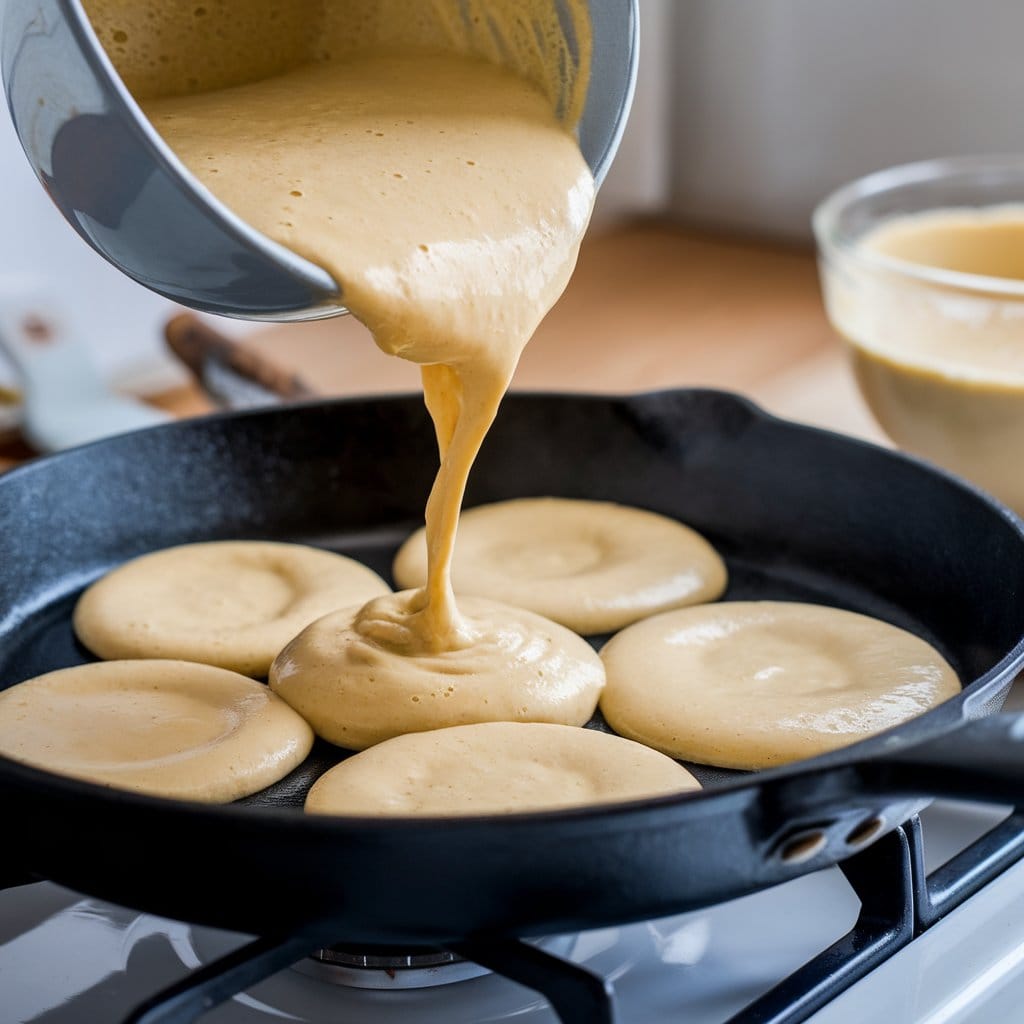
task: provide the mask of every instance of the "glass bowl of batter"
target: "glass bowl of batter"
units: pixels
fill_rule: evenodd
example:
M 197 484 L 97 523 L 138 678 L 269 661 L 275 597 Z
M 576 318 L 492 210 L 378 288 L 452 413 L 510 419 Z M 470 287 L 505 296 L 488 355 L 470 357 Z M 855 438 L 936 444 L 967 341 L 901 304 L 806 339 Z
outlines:
M 855 181 L 832 194 L 815 211 L 814 224 L 825 303 L 832 324 L 847 343 L 859 388 L 878 422 L 901 448 L 929 459 L 977 483 L 1019 511 L 1024 513 L 1024 477 L 1019 468 L 1019 453 L 1024 452 L 1024 156 L 935 159 L 888 169 Z

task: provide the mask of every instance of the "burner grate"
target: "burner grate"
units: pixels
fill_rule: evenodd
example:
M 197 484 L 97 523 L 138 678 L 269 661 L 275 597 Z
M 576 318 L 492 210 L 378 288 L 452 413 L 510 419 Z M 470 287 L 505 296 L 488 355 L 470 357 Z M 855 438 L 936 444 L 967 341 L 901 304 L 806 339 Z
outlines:
M 915 816 L 905 827 L 910 840 L 916 920 L 916 935 L 926 930 L 1009 867 L 1024 856 L 1024 809 L 1018 808 L 1004 820 L 959 854 L 928 875 L 924 865 L 924 840 L 920 821 Z
M 895 830 L 839 866 L 861 902 L 861 910 L 852 930 L 770 991 L 730 1019 L 726 1024 L 799 1024 L 908 943 L 915 935 L 913 859 L 909 834 L 906 826 Z
M 203 1014 L 275 973 L 288 967 L 323 944 L 307 936 L 283 940 L 265 937 L 257 939 L 214 962 L 197 969 L 191 974 L 148 999 L 127 1018 L 124 1024 L 191 1024 L 199 1019 Z

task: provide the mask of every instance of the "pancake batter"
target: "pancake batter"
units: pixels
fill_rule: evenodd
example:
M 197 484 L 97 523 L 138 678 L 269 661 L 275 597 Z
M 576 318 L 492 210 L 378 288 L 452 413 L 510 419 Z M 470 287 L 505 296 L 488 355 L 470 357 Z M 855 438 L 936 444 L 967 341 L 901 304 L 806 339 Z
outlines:
M 631 626 L 608 642 L 602 652 L 608 678 L 600 709 L 617 732 L 681 759 L 728 768 L 755 769 L 786 763 L 847 745 L 910 719 L 960 692 L 960 684 L 952 668 L 930 645 L 908 632 L 866 616 L 823 606 L 767 602 L 730 602 L 670 612 Z
M 1024 281 L 1024 204 L 1009 203 L 975 208 L 939 208 L 919 213 L 891 217 L 867 233 L 858 243 L 862 248 L 902 262 L 965 274 Z M 1020 352 L 1006 354 L 1021 359 Z
M 311 748 L 314 735 L 304 720 L 263 685 L 233 672 L 188 662 L 156 660 L 94 663 L 52 672 L 0 692 L 0 752 L 9 758 L 62 775 L 151 795 L 208 802 L 227 802 L 255 792 L 275 783 L 302 762 Z
M 950 208 L 892 217 L 866 233 L 858 242 L 856 255 L 842 271 L 824 276 L 830 318 L 851 344 L 851 357 L 860 388 L 879 423 L 899 446 L 934 461 L 973 481 L 1024 513 L 1024 482 L 1016 456 L 1024 444 L 1024 350 L 1021 327 L 1024 310 L 1024 204 L 1014 203 L 975 208 Z M 916 281 L 913 274 L 951 274 L 954 280 L 942 285 Z M 904 272 L 895 274 L 872 264 L 880 257 Z
M 305 803 L 308 813 L 379 816 L 440 816 L 538 811 L 642 799 L 700 789 L 698 781 L 676 762 L 642 745 L 597 731 L 549 724 L 486 723 L 395 738 L 346 760 L 325 774 L 312 788 Z
M 531 497 L 477 507 L 463 513 L 452 571 L 457 592 L 499 600 L 533 611 L 584 635 L 614 631 L 645 617 L 677 607 L 715 600 L 724 590 L 728 576 L 722 559 L 699 534 L 674 520 L 647 511 L 606 502 Z M 422 586 L 427 576 L 426 543 L 422 529 L 407 539 L 395 558 L 394 575 L 400 587 Z
M 136 74 L 147 115 L 190 170 L 242 218 L 279 242 L 325 267 L 341 285 L 345 305 L 369 327 L 381 349 L 421 364 L 426 404 L 434 420 L 442 463 L 426 508 L 427 570 L 425 586 L 414 594 L 374 601 L 339 637 L 333 656 L 321 647 L 315 664 L 298 661 L 304 647 L 292 648 L 286 699 L 298 701 L 304 678 L 314 692 L 326 658 L 350 675 L 352 686 L 374 687 L 367 661 L 347 658 L 353 639 L 409 661 L 472 649 L 480 679 L 520 678 L 496 637 L 530 628 L 523 647 L 547 645 L 550 626 L 497 605 L 478 605 L 471 618 L 459 614 L 452 592 L 449 567 L 468 473 L 529 337 L 568 281 L 592 207 L 595 184 L 570 130 L 579 114 L 589 66 L 589 25 L 585 3 L 570 2 L 565 26 L 550 3 L 385 4 L 387 22 L 367 7 L 370 28 L 353 25 L 340 46 L 343 60 L 323 52 L 290 70 L 301 41 L 271 60 L 247 45 L 235 45 L 225 24 L 215 72 L 217 89 L 169 70 L 165 76 L 153 58 L 163 39 L 136 23 L 131 34 L 114 26 L 119 4 L 95 3 L 96 28 L 130 81 Z M 575 659 L 550 659 L 548 671 L 577 673 Z M 190 23 L 190 38 L 209 40 L 209 24 Z M 308 9 L 300 5 L 284 16 L 294 30 Z M 259 3 L 245 10 L 252 25 L 268 10 Z M 575 37 L 579 61 L 569 60 L 568 31 Z M 384 28 L 399 21 L 396 11 L 409 16 L 402 32 Z M 344 17 L 323 38 L 340 31 L 352 12 L 343 4 Z M 328 30 L 323 23 L 309 22 L 313 38 Z M 395 628 L 377 628 L 383 618 Z
M 529 612 L 478 598 L 460 599 L 460 612 L 475 642 L 436 652 L 411 625 L 406 606 L 418 600 L 418 592 L 408 591 L 372 601 L 364 607 L 330 615 L 312 624 L 283 650 L 271 667 L 270 686 L 302 715 L 320 736 L 343 747 L 358 750 L 402 734 L 478 722 L 551 722 L 580 727 L 592 717 L 605 679 L 602 661 L 587 642 L 563 627 Z
M 78 602 L 73 617 L 75 631 L 82 643 L 101 658 L 175 658 L 208 664 L 254 676 L 266 677 L 273 658 L 306 625 L 327 613 L 390 592 L 386 583 L 365 565 L 338 554 L 301 545 L 258 541 L 227 541 L 184 545 L 144 555 L 115 569 L 88 588 Z

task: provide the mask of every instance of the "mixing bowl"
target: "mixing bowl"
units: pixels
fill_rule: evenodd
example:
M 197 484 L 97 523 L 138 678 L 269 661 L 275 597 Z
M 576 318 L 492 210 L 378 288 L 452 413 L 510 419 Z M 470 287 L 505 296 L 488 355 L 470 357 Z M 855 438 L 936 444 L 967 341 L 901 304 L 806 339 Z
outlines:
M 345 312 L 341 288 L 326 271 L 252 229 L 199 184 L 156 133 L 121 80 L 92 27 L 79 0 L 6 0 L 0 37 L 3 82 L 16 130 L 34 171 L 67 220 L 92 247 L 126 274 L 158 293 L 199 310 L 249 319 L 280 320 L 313 319 Z M 580 147 L 597 181 L 601 182 L 617 148 L 632 98 L 637 66 L 638 26 L 637 0 L 594 0 L 589 4 L 592 35 L 591 70 L 584 110 L 578 128 Z M 551 0 L 562 12 L 565 0 Z
M 1020 511 L 1024 511 L 1024 477 L 1018 466 L 1024 448 L 1024 280 L 1019 276 L 996 276 L 904 261 L 864 247 L 861 242 L 875 228 L 893 218 L 939 210 L 973 210 L 1024 204 L 1024 156 L 964 157 L 921 162 L 877 172 L 843 187 L 820 204 L 814 216 L 825 302 L 831 322 L 848 343 L 859 388 L 879 423 L 900 447 L 934 461 L 975 482 Z

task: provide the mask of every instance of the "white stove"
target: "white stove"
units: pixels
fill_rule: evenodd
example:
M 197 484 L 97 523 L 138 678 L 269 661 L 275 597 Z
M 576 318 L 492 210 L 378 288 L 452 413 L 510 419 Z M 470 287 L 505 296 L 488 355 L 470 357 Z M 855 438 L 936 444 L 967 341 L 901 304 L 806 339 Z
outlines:
M 874 1020 L 910 1024 L 1010 1024 L 1024 1017 L 1024 863 L 1016 862 L 844 991 L 840 967 L 825 969 L 828 992 L 816 1001 L 791 981 L 782 1000 L 762 997 L 851 930 L 860 913 L 860 900 L 836 867 L 708 910 L 627 926 L 601 929 L 544 941 L 547 952 L 585 967 L 613 984 L 616 1024 L 859 1024 Z M 140 914 L 42 882 L 0 892 L 0 1024 L 121 1024 L 135 1008 L 161 990 L 250 941 L 248 937 Z M 407 988 L 409 973 L 376 971 L 367 989 L 339 983 L 339 972 L 308 959 L 283 970 L 200 1016 L 201 1024 L 469 1024 L 558 1024 L 558 1018 L 541 995 L 494 974 L 427 987 Z M 936 802 L 921 814 L 925 865 L 929 873 L 1005 818 L 1009 809 Z M 416 981 L 446 981 L 472 971 L 460 965 L 417 972 Z M 879 891 L 895 891 L 886 872 L 865 872 Z M 183 1024 L 193 1018 L 169 1011 L 160 1024 Z M 1007 707 L 1024 708 L 1019 683 Z M 879 841 L 898 850 L 896 836 Z M 370 974 L 356 972 L 363 985 Z
M 839 870 L 831 869 L 706 911 L 617 928 L 600 929 L 563 939 L 557 951 L 613 982 L 619 1024 L 722 1024 L 849 930 L 858 915 L 858 901 Z M 0 892 L 0 1024 L 117 1024 L 153 993 L 248 941 L 245 937 L 166 920 L 79 896 L 47 882 Z M 1019 1020 L 1024 987 L 1024 863 L 1015 865 L 810 1018 L 813 1024 L 858 1024 L 875 1018 L 907 1024 L 994 1024 Z M 520 1024 L 555 1024 L 557 1019 L 543 997 L 495 975 L 427 988 L 380 991 L 343 986 L 300 968 L 288 968 L 201 1017 L 203 1024 L 396 1024 L 474 1024 L 512 1020 Z M 931 860 L 938 862 L 1001 818 L 1000 812 L 937 803 L 923 815 Z

